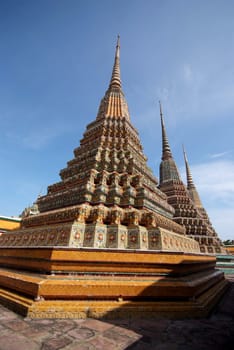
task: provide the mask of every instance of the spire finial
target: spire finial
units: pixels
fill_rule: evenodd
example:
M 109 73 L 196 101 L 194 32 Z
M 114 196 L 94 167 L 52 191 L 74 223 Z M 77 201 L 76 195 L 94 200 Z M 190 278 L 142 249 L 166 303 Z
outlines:
M 166 160 L 167 159 L 172 158 L 172 154 L 170 148 L 168 140 L 166 133 L 166 129 L 165 128 L 163 114 L 162 110 L 162 106 L 161 101 L 159 101 L 160 111 L 161 122 L 162 132 L 162 160 Z
M 184 158 L 186 169 L 187 182 L 187 186 L 188 190 L 192 188 L 196 188 L 195 187 L 192 176 L 188 161 L 184 146 L 185 145 L 182 145 L 183 149 Z
M 164 121 L 161 102 L 159 100 L 160 112 L 161 121 L 162 133 L 162 161 L 160 165 L 160 186 L 169 181 L 181 181 L 178 169 L 172 155 L 169 144 L 164 123 Z
M 117 38 L 117 47 L 120 47 L 120 35 L 118 33 Z
M 120 37 L 118 34 L 117 38 L 117 42 L 116 47 L 114 64 L 112 72 L 112 75 L 110 83 L 109 88 L 121 88 L 120 68 Z
M 162 119 L 163 115 L 162 108 L 161 101 L 159 99 L 160 112 L 160 116 Z

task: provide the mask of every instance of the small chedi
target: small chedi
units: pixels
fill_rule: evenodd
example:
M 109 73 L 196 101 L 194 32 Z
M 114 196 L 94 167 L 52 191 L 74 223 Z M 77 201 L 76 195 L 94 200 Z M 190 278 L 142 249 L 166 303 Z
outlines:
M 177 167 L 172 155 L 166 132 L 165 127 L 161 104 L 160 105 L 160 111 L 162 131 L 162 160 L 160 166 L 160 184 L 159 188 L 167 195 L 168 203 L 172 205 L 175 211 L 173 220 L 177 223 L 185 227 L 186 233 L 189 237 L 194 238 L 199 243 L 201 252 L 217 254 L 226 254 L 226 251 L 222 243 L 212 225 L 207 214 L 207 213 L 202 204 L 198 193 L 193 181 L 191 172 L 186 154 L 184 149 L 184 157 L 186 169 L 187 181 L 187 189 L 182 181 Z
M 33 318 L 40 317 L 116 318 L 121 317 L 198 317 L 206 315 L 215 304 L 225 290 L 227 283 L 222 272 L 215 269 L 216 256 L 201 253 L 199 243 L 190 236 L 183 221 L 176 219 L 178 208 L 170 198 L 163 178 L 166 174 L 166 166 L 161 165 L 160 188 L 157 180 L 147 165 L 147 159 L 143 152 L 138 133 L 131 123 L 127 103 L 122 89 L 120 75 L 120 46 L 118 38 L 113 69 L 109 86 L 100 104 L 96 119 L 88 125 L 78 148 L 74 149 L 74 157 L 60 173 L 61 181 L 48 187 L 47 194 L 38 198 L 34 212 L 26 211 L 23 216 L 20 229 L 0 236 L 0 300 L 6 305 L 23 314 Z M 193 211 L 193 202 L 191 198 L 189 204 Z

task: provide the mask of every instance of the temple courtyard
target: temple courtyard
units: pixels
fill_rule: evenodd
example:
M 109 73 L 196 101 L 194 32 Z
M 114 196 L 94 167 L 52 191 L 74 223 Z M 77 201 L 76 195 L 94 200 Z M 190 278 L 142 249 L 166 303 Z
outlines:
M 113 320 L 104 321 L 92 319 L 36 319 L 24 318 L 9 310 L 0 305 L 0 350 L 89 350 L 107 349 L 120 350 L 126 349 L 137 350 L 147 350 L 151 349 L 160 350 L 217 350 L 221 349 L 226 350 L 233 349 L 234 339 L 234 275 L 226 276 L 230 282 L 229 288 L 209 317 L 201 319 L 171 320 L 165 319 L 147 319 Z

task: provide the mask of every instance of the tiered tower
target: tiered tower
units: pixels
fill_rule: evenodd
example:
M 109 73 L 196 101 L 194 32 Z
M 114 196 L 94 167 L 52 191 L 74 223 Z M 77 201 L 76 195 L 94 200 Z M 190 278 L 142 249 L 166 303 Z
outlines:
M 186 230 L 186 234 L 190 237 L 195 239 L 200 245 L 201 252 L 214 253 L 225 253 L 225 250 L 213 227 L 205 210 L 202 205 L 199 195 L 194 184 L 186 155 L 184 150 L 184 156 L 186 168 L 187 180 L 187 188 L 182 181 L 171 151 L 167 137 L 161 103 L 160 104 L 160 112 L 162 132 L 162 160 L 160 166 L 160 189 L 167 195 L 169 204 L 172 205 L 175 210 L 174 221 L 184 226 Z
M 100 104 L 96 120 L 88 125 L 83 138 L 80 142 L 80 146 L 74 150 L 75 158 L 68 162 L 67 167 L 60 172 L 61 180 L 60 182 L 48 187 L 48 194 L 37 201 L 40 213 L 84 203 L 90 206 L 103 205 L 109 208 L 118 208 L 120 216 L 124 215 L 124 211 L 135 207 L 135 214 L 140 215 L 138 210 L 147 210 L 171 219 L 175 210 L 168 205 L 165 194 L 157 189 L 158 182 L 147 165 L 147 159 L 143 152 L 138 133 L 131 123 L 127 103 L 121 85 L 119 60 L 120 52 L 120 46 L 118 38 L 112 75 L 109 86 Z M 179 232 L 183 232 L 179 226 L 174 226 Z M 167 227 L 171 229 L 169 221 Z
M 182 242 L 186 239 L 184 228 L 173 221 L 174 209 L 168 204 L 166 195 L 158 189 L 158 182 L 147 164 L 147 159 L 143 152 L 138 133 L 131 123 L 128 107 L 122 88 L 120 74 L 120 43 L 118 37 L 112 74 L 109 86 L 100 104 L 96 119 L 88 125 L 78 148 L 74 149 L 74 158 L 67 163 L 67 167 L 60 171 L 61 181 L 48 187 L 48 194 L 38 197 L 37 204 L 40 214 L 22 218 L 22 227 L 26 236 L 21 242 L 18 238 L 17 245 L 25 245 L 27 241 L 31 245 L 66 245 L 70 247 L 120 248 L 135 249 L 171 249 L 182 251 L 186 248 Z M 196 248 L 191 240 L 188 246 L 193 252 Z M 175 240 L 175 236 L 171 237 L 172 232 L 178 234 L 179 245 Z M 158 233 L 167 237 L 162 240 Z
M 60 173 L 61 181 L 48 187 L 48 193 L 38 199 L 35 208 L 39 210 L 23 217 L 21 229 L 0 236 L 0 298 L 5 304 L 30 317 L 83 318 L 87 317 L 102 318 L 167 316 L 171 317 L 202 316 L 206 315 L 223 292 L 227 285 L 222 272 L 215 270 L 215 257 L 200 253 L 199 243 L 185 234 L 185 228 L 172 219 L 175 211 L 167 201 L 167 197 L 158 187 L 158 182 L 147 165 L 137 131 L 131 124 L 128 108 L 121 86 L 119 58 L 120 46 L 118 38 L 113 69 L 109 86 L 101 102 L 95 121 L 88 125 L 79 147 L 74 150 L 74 157 Z M 171 164 L 170 170 L 177 176 Z M 167 153 L 167 162 L 172 163 Z
M 208 236 L 206 241 L 202 240 L 201 237 L 194 238 L 198 241 L 201 247 L 201 251 L 205 251 L 205 247 L 202 245 L 208 246 L 213 244 L 215 253 L 221 253 L 226 254 L 226 251 L 224 246 L 219 238 L 217 233 L 212 225 L 212 224 L 206 211 L 202 204 L 201 200 L 193 180 L 192 175 L 188 161 L 188 160 L 184 147 L 183 148 L 184 158 L 186 170 L 187 185 L 187 189 L 190 197 L 195 205 L 198 211 L 202 217 L 209 229 L 210 236 L 212 236 L 212 240 Z

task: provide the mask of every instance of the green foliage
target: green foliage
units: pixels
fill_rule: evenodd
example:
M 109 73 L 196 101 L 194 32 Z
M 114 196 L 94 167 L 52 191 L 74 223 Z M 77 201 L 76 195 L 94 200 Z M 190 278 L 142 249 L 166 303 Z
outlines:
M 234 245 L 234 240 L 227 239 L 229 240 L 224 240 L 223 243 L 225 245 Z

